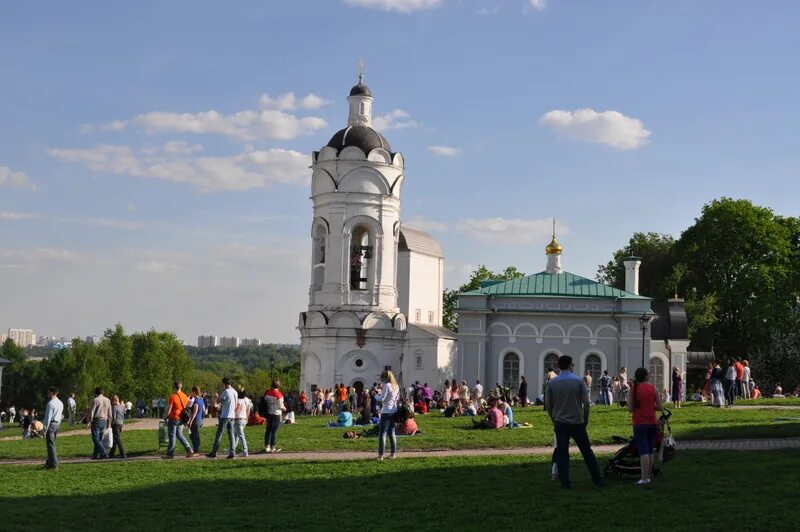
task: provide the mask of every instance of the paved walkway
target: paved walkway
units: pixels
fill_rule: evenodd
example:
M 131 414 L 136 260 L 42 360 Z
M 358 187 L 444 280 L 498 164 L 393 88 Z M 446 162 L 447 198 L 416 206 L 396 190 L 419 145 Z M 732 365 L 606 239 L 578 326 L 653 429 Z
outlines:
M 678 451 L 693 450 L 763 451 L 785 449 L 800 449 L 800 438 L 787 438 L 783 439 L 706 440 L 688 441 L 678 442 Z M 454 450 L 450 449 L 430 450 L 401 450 L 397 458 L 493 456 L 513 456 L 548 455 L 553 452 L 553 447 L 524 447 L 520 448 L 501 449 L 495 448 Z M 313 460 L 342 461 L 376 459 L 376 451 L 341 451 L 339 452 L 284 452 L 268 454 L 261 452 L 245 458 L 237 457 L 237 460 Z M 0 460 L 0 465 L 35 465 L 43 463 L 43 459 L 27 460 Z M 597 454 L 608 454 L 616 452 L 621 446 L 620 444 L 592 446 Z M 127 458 L 126 462 L 153 461 L 162 459 L 162 455 L 143 455 Z M 60 464 L 89 463 L 94 462 L 87 458 L 66 458 L 60 460 Z M 573 444 L 569 450 L 574 454 L 580 454 Z M 188 460 L 182 455 L 176 454 L 175 460 Z M 110 459 L 98 463 L 124 461 L 120 459 Z M 209 460 L 203 456 L 191 460 Z M 224 454 L 220 454 L 220 459 L 224 461 Z

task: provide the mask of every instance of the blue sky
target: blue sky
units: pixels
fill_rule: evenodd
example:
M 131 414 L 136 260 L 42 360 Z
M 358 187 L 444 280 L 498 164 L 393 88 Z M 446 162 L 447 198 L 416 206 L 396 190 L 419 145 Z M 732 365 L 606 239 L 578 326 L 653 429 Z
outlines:
M 800 74 L 797 2 L 491 0 L 324 0 L 300 2 L 19 2 L 0 5 L 0 329 L 31 326 L 39 335 L 97 335 L 118 320 L 131 329 L 170 329 L 191 344 L 198 334 L 254 336 L 270 341 L 297 342 L 297 315 L 307 304 L 310 245 L 309 156 L 346 123 L 346 97 L 363 57 L 382 132 L 407 161 L 403 220 L 429 230 L 441 241 L 447 258 L 446 285 L 458 286 L 478 263 L 499 269 L 511 263 L 529 274 L 544 269 L 549 217 L 558 217 L 566 270 L 589 277 L 637 230 L 678 234 L 694 220 L 703 204 L 721 195 L 748 198 L 783 215 L 800 215 L 800 152 L 798 142 Z

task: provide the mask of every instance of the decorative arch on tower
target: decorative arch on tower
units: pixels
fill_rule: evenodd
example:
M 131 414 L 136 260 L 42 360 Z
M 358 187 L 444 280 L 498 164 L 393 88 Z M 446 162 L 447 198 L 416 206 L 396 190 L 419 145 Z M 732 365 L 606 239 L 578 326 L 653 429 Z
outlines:
M 382 173 L 373 168 L 365 166 L 360 166 L 346 173 L 340 180 L 338 186 L 338 192 L 345 192 L 387 195 L 391 194 L 391 186 Z M 355 149 L 360 151 L 359 147 Z

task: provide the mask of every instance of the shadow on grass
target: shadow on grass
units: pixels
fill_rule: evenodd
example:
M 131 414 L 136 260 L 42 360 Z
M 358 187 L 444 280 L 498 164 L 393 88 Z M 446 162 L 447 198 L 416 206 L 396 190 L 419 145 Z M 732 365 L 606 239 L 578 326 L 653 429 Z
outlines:
M 546 458 L 403 459 L 395 461 L 324 462 L 218 461 L 85 465 L 64 466 L 57 473 L 21 467 L 2 469 L 6 482 L 19 486 L 1 488 L 0 509 L 4 530 L 76 530 L 88 528 L 135 530 L 169 529 L 208 530 L 244 529 L 295 530 L 357 528 L 366 530 L 447 528 L 461 530 L 490 529 L 633 530 L 672 530 L 691 525 L 693 530 L 712 529 L 703 516 L 714 515 L 713 529 L 739 526 L 742 512 L 749 516 L 747 524 L 755 529 L 767 528 L 768 523 L 793 523 L 795 509 L 780 496 L 793 483 L 800 460 L 796 453 L 713 453 L 684 453 L 666 466 L 665 477 L 645 489 L 628 482 L 611 481 L 603 490 L 592 487 L 582 461 L 572 462 L 572 476 L 576 488 L 566 493 L 550 480 L 550 463 Z M 769 483 L 742 500 L 739 487 L 729 480 L 737 475 L 743 478 L 770 478 Z M 702 485 L 704 495 L 686 497 L 691 488 Z M 668 518 L 656 508 L 680 509 Z M 733 500 L 737 500 L 737 512 L 728 511 Z M 652 508 L 634 513 L 636 508 Z
M 776 421 L 769 424 L 723 425 L 699 426 L 695 428 L 684 427 L 674 432 L 676 439 L 695 440 L 724 440 L 747 439 L 776 438 L 793 438 L 800 437 L 800 421 Z M 780 414 L 776 413 L 775 418 L 785 417 Z

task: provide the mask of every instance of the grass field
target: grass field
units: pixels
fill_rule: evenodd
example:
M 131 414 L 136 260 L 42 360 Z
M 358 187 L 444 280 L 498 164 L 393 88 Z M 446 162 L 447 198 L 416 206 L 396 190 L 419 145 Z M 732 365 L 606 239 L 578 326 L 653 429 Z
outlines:
M 0 512 L 3 530 L 70 530 L 89 529 L 154 530 L 178 529 L 189 530 L 265 529 L 270 530 L 328 530 L 332 529 L 395 530 L 604 530 L 763 530 L 796 528 L 796 506 L 786 499 L 794 490 L 800 457 L 797 452 L 777 451 L 763 453 L 686 451 L 664 466 L 664 476 L 647 487 L 634 486 L 631 479 L 607 481 L 605 489 L 593 488 L 582 462 L 572 462 L 573 490 L 566 492 L 550 479 L 550 463 L 546 457 L 407 458 L 386 462 L 264 461 L 164 461 L 69 464 L 54 473 L 32 466 L 0 466 Z
M 444 418 L 439 412 L 417 417 L 418 424 L 425 434 L 399 438 L 400 449 L 436 449 L 503 448 L 551 445 L 553 440 L 552 424 L 540 408 L 527 408 L 516 411 L 517 420 L 530 422 L 533 427 L 495 431 L 481 431 L 465 430 L 471 423 L 470 418 Z M 775 422 L 776 417 L 800 417 L 800 404 L 797 410 L 739 410 L 717 409 L 695 404 L 673 411 L 672 426 L 676 439 L 720 439 L 800 436 L 800 421 Z M 278 438 L 279 444 L 285 451 L 321 451 L 374 450 L 378 444 L 376 438 L 345 440 L 341 435 L 346 429 L 329 429 L 323 427 L 331 417 L 300 417 L 297 424 L 281 426 Z M 593 443 L 611 443 L 614 435 L 626 436 L 631 433 L 628 411 L 615 407 L 593 407 L 588 430 Z M 44 440 L 0 441 L 0 459 L 44 458 Z M 157 446 L 156 430 L 129 430 L 122 433 L 126 451 L 131 455 L 155 453 Z M 58 440 L 59 455 L 63 458 L 90 455 L 92 448 L 89 436 L 64 436 Z M 263 450 L 264 427 L 248 427 L 246 434 L 252 450 Z M 213 439 L 214 429 L 207 427 L 202 430 L 203 451 L 207 452 Z

